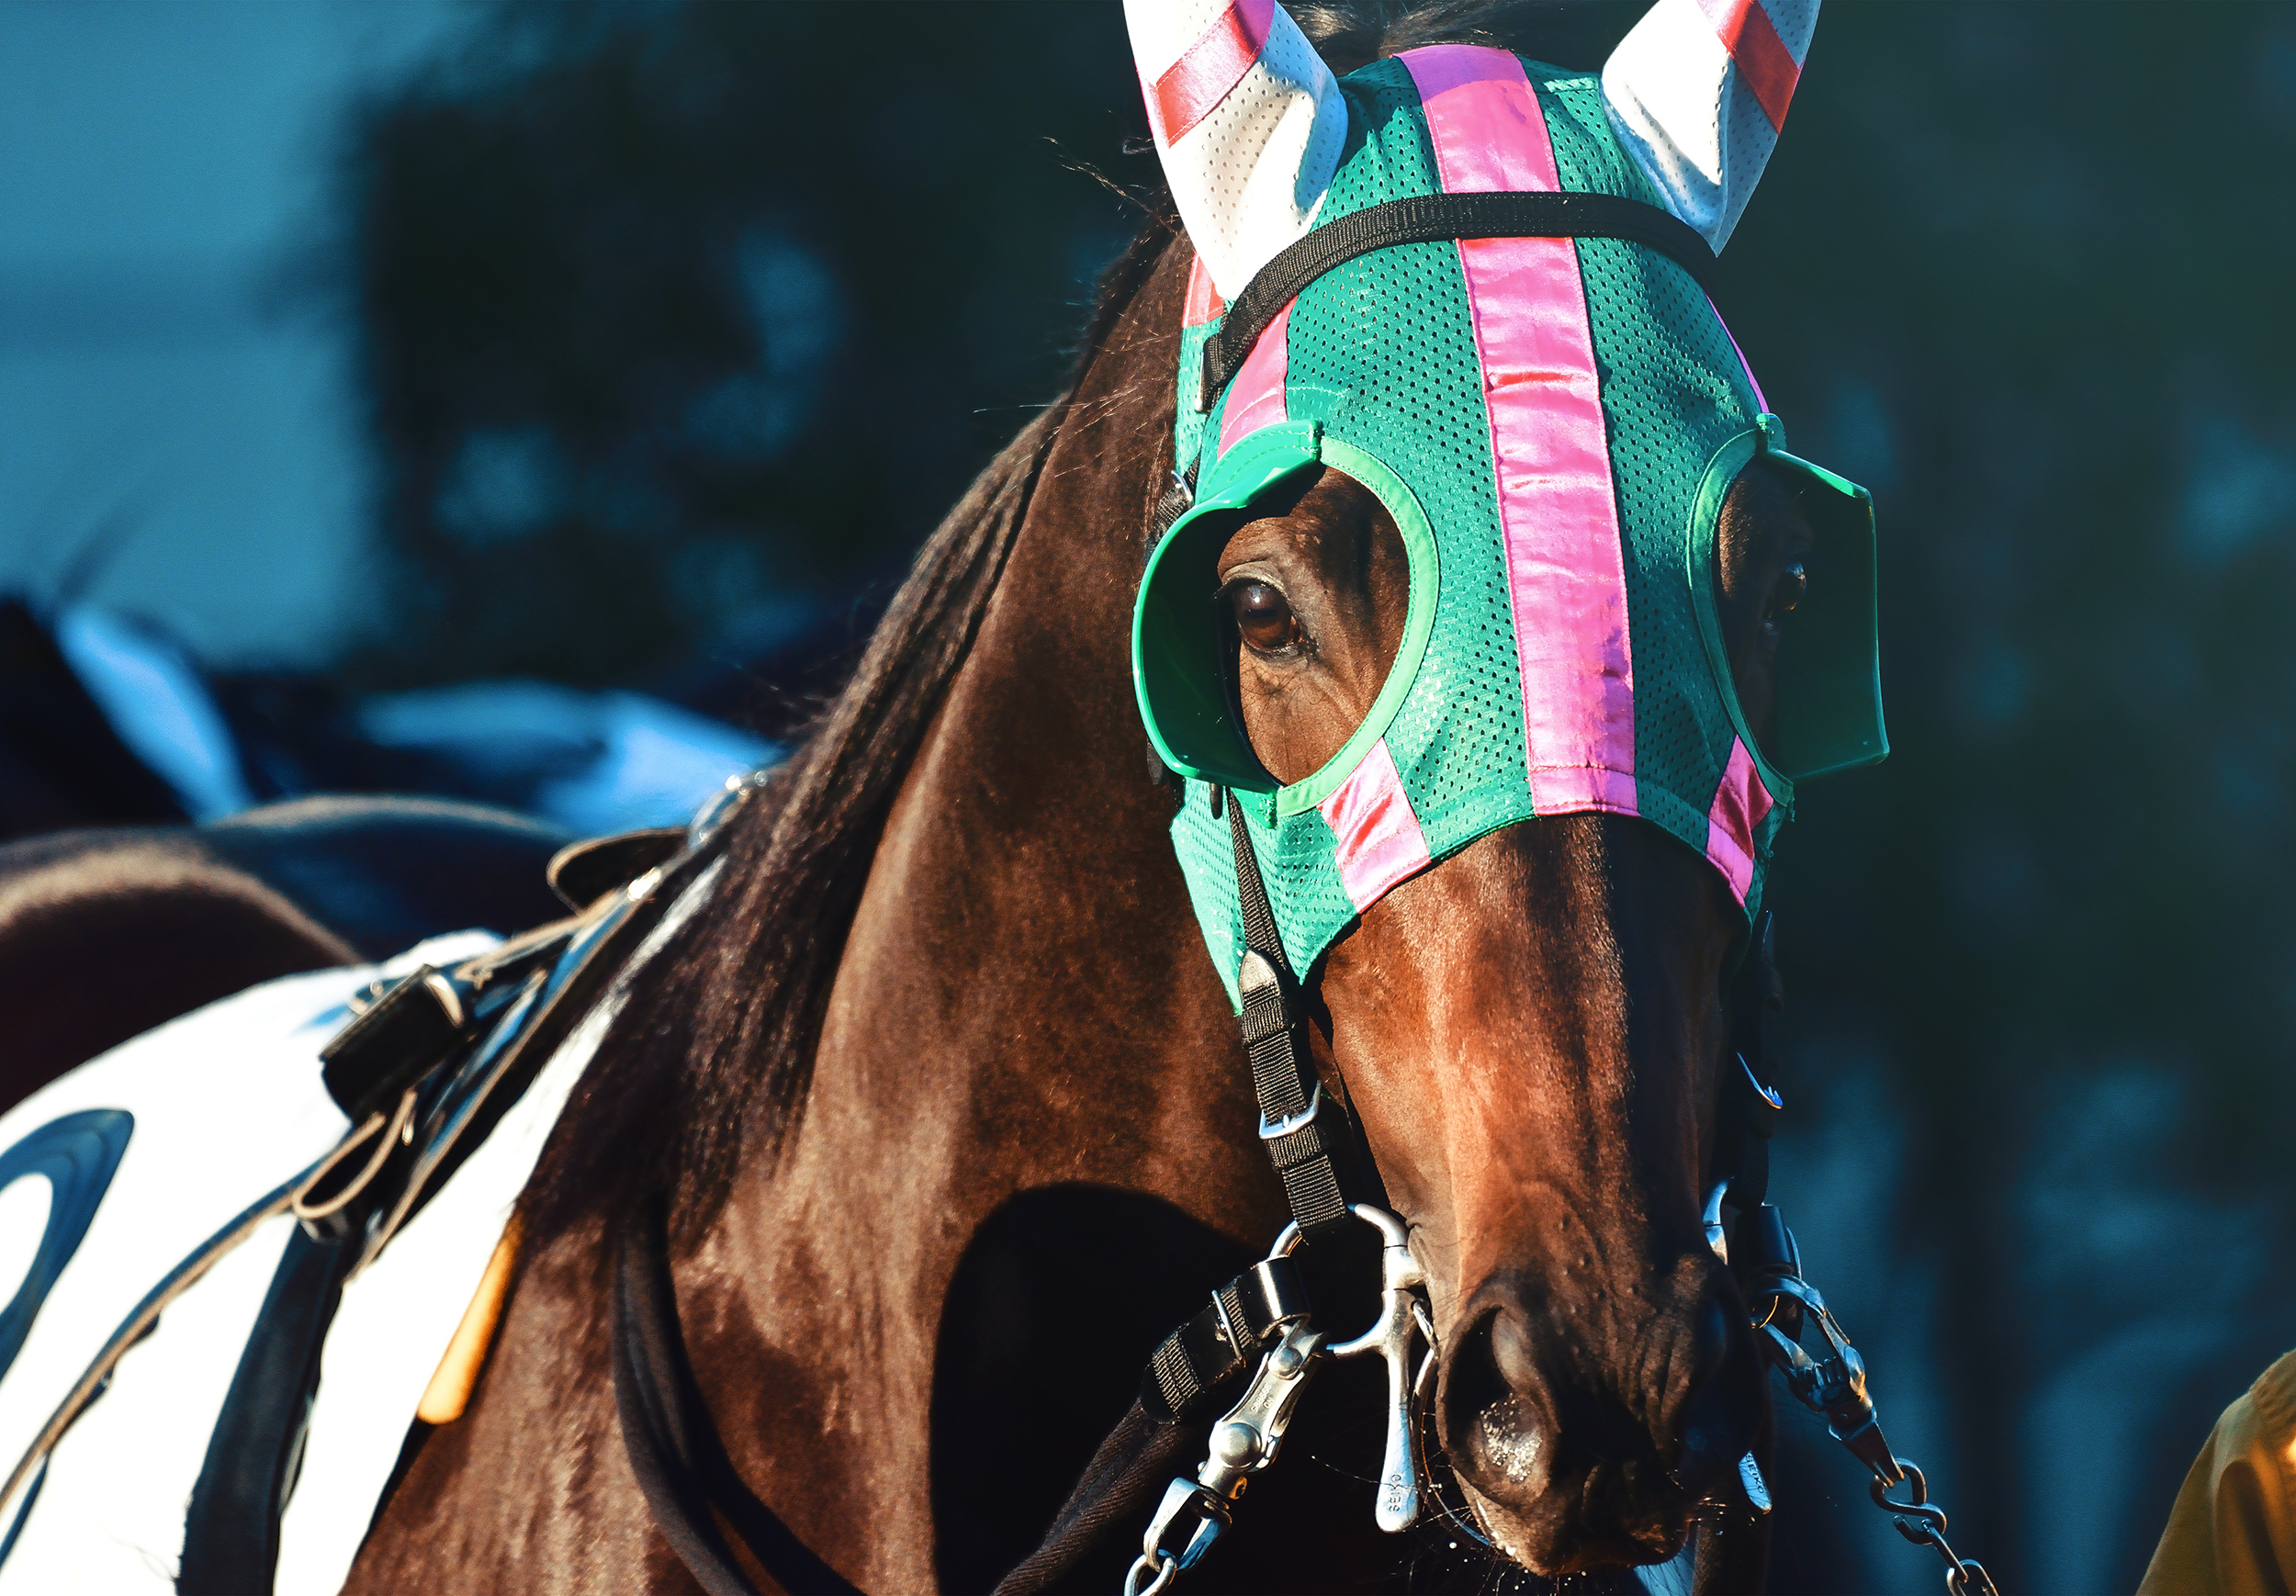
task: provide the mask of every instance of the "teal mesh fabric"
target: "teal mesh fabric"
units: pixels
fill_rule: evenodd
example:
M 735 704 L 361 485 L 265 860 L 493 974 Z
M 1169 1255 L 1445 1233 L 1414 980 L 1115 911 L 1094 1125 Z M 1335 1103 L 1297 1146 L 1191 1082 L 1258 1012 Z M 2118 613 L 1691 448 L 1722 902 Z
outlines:
M 1737 733 L 1724 700 L 1713 686 L 1684 580 L 1683 528 L 1706 464 L 1729 439 L 1754 425 L 1760 408 L 1728 332 L 1694 280 L 1656 253 L 1614 239 L 1577 241 L 1598 361 L 1627 558 L 1627 590 L 1636 668 L 1636 753 L 1639 812 L 1688 841 L 1705 837 L 1707 807 L 1692 808 L 1684 794 L 1712 793 Z M 1576 74 L 1541 78 L 1534 68 L 1563 188 L 1657 201 L 1607 129 L 1596 79 Z M 1790 807 L 1790 786 L 1773 773 L 1772 791 L 1782 798 L 1761 826 L 1750 906 L 1757 902 L 1769 844 Z
M 1288 317 L 1283 420 L 1316 423 L 1317 447 L 1357 449 L 1395 476 L 1432 531 L 1431 578 L 1433 626 L 1383 737 L 1430 860 L 1536 814 L 1525 753 L 1525 708 L 1483 371 L 1467 272 L 1456 242 L 1385 247 L 1331 271 L 1302 291 Z M 1725 449 L 1774 435 L 1722 322 L 1687 272 L 1658 253 L 1617 240 L 1575 240 L 1620 530 L 1633 682 L 1633 804 L 1639 814 L 1725 869 L 1710 836 L 1743 722 L 1700 629 L 1696 521 L 1702 478 Z M 1239 792 L 1291 963 L 1303 973 L 1357 914 L 1363 882 L 1343 876 L 1343 841 L 1317 806 L 1349 772 L 1334 770 L 1283 792 Z M 1443 192 L 1425 112 L 1407 63 L 1388 59 L 1342 80 L 1351 129 L 1317 225 L 1392 198 Z M 1656 197 L 1612 138 L 1594 79 L 1525 62 L 1551 143 L 1559 185 L 1655 203 Z M 1191 779 L 1173 834 L 1211 954 L 1232 996 L 1243 940 L 1226 821 L 1213 815 L 1210 783 Z M 1217 472 L 1221 425 L 1242 378 L 1204 415 L 1194 410 L 1195 371 L 1211 324 L 1185 332 L 1176 458 L 1198 464 L 1200 495 Z M 1752 867 L 1742 902 L 1754 912 L 1771 844 L 1792 803 L 1792 784 L 1753 751 L 1756 775 L 1773 804 L 1750 828 Z M 1209 593 L 1213 574 L 1189 576 Z

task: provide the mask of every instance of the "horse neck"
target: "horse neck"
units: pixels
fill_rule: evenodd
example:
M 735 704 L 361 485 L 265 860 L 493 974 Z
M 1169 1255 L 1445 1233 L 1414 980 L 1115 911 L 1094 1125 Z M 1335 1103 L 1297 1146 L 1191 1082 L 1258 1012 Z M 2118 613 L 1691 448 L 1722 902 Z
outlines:
M 1240 1243 L 1273 1233 L 1281 1199 L 1252 1136 L 1254 1110 L 1233 1030 L 1169 846 L 1173 793 L 1152 780 L 1129 678 L 1130 611 L 1149 511 L 1165 473 L 1186 250 L 1176 246 L 1119 321 L 1073 394 L 980 629 L 888 816 L 833 984 L 803 1119 L 778 1166 L 744 1178 L 691 1284 L 723 1305 L 704 1314 L 743 1344 L 760 1339 L 793 1383 L 746 1436 L 752 1478 L 780 1477 L 798 1458 L 825 1531 L 868 1548 L 866 1587 L 919 1589 L 930 1582 L 932 1538 L 927 1457 L 941 1309 L 965 1247 L 987 1218 L 1021 1192 L 1079 1183 L 1158 1199 Z

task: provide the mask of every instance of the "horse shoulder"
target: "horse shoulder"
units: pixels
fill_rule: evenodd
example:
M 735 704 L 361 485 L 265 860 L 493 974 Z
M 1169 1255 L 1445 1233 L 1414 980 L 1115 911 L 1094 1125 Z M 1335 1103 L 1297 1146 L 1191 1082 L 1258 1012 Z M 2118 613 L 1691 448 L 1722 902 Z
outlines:
M 692 1579 L 658 1533 L 631 1473 L 621 1434 L 611 1376 L 605 1292 L 596 1272 L 603 1246 L 594 1231 L 565 1236 L 517 1266 L 500 1329 L 467 1408 L 455 1422 L 418 1427 L 343 1589 L 343 1596 L 367 1596 L 413 1590 L 441 1592 L 547 1589 L 568 1596 L 692 1589 Z

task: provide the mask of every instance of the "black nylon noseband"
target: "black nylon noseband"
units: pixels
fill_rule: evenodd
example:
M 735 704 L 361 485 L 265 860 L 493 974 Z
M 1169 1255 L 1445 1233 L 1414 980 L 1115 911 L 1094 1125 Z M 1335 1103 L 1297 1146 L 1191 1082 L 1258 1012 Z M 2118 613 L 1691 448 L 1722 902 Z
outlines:
M 1206 343 L 1196 409 L 1208 411 L 1276 316 L 1312 282 L 1336 267 L 1373 251 L 1410 243 L 1485 238 L 1528 237 L 1611 238 L 1646 245 L 1677 263 L 1711 296 L 1714 290 L 1715 254 L 1703 237 L 1675 216 L 1652 205 L 1605 194 L 1569 192 L 1489 192 L 1418 196 L 1377 204 L 1316 227 L 1267 263 L 1229 308 L 1220 331 Z

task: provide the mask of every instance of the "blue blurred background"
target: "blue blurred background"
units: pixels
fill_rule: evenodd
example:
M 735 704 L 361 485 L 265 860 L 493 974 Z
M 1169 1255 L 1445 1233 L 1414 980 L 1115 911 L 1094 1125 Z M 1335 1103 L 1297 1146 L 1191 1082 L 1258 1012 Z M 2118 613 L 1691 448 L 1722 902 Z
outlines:
M 1154 177 L 1116 6 L 269 0 L 7 0 L 0 22 L 0 837 L 76 824 L 206 815 L 297 792 L 423 790 L 511 803 L 583 832 L 676 819 L 728 771 L 771 757 L 837 680 L 918 541 L 978 466 L 1054 388 L 1094 274 L 1129 237 Z M 1801 451 L 1872 485 L 1880 510 L 1891 763 L 1806 791 L 1773 880 L 1794 1031 L 1775 1182 L 1812 1272 L 1865 1349 L 1892 1440 L 1930 1467 L 1957 1532 L 2015 1591 L 2130 1589 L 2212 1415 L 2296 1335 L 2290 1029 L 2296 1021 L 2296 217 L 2279 200 L 2296 146 L 2296 11 L 2281 5 L 1836 4 L 1827 11 L 1776 162 L 1725 258 L 1722 304 Z M 1777 1488 L 1781 1591 L 1930 1591 L 1936 1568 L 1898 1540 L 1815 1422 L 1787 1412 Z M 1561 8 L 1547 55 L 1591 64 L 1638 11 L 1635 4 Z
M 368 512 L 375 479 L 350 332 L 288 291 L 332 234 L 347 106 L 388 88 L 452 37 L 465 16 L 448 4 L 149 4 L 94 0 L 0 7 L 0 580 L 39 598 L 54 597 L 80 557 L 97 559 L 78 597 L 162 620 L 203 658 L 220 666 L 332 663 L 376 564 Z

